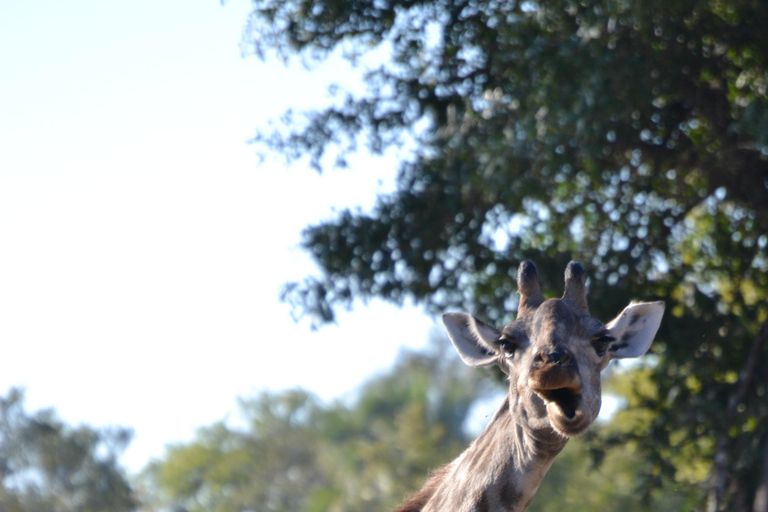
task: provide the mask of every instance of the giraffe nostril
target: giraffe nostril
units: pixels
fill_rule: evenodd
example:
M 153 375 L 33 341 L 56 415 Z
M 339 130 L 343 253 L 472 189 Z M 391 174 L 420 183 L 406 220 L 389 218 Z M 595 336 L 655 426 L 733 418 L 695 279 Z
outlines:
M 568 366 L 572 364 L 573 358 L 569 351 L 561 347 L 555 347 L 557 348 L 541 351 L 536 358 L 536 362 L 537 362 L 543 365 L 548 364 L 559 366 Z

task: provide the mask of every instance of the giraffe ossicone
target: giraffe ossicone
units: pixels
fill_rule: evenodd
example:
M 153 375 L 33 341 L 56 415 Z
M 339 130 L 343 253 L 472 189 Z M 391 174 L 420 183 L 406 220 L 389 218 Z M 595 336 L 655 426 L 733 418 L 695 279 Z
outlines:
M 525 260 L 519 267 L 517 282 L 520 299 L 517 318 L 499 330 L 466 313 L 445 313 L 442 318 L 450 339 L 463 361 L 470 366 L 498 365 L 509 377 L 509 392 L 485 430 L 457 459 L 433 473 L 423 488 L 408 499 L 396 512 L 524 512 L 555 457 L 564 447 L 570 437 L 583 433 L 598 416 L 601 403 L 601 371 L 614 359 L 639 357 L 648 350 L 659 327 L 664 310 L 664 302 L 631 303 L 614 319 L 605 323 L 589 315 L 586 294 L 586 272 L 578 262 L 569 263 L 565 272 L 565 291 L 561 299 L 545 299 L 541 292 L 535 264 Z

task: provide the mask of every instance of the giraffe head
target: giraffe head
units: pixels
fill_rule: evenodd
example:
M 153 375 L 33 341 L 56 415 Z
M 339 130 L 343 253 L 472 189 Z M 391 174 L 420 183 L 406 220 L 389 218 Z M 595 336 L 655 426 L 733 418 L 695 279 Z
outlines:
M 528 260 L 520 265 L 517 280 L 520 298 L 517 320 L 498 330 L 465 313 L 447 313 L 442 316 L 450 338 L 464 362 L 471 366 L 498 365 L 510 378 L 510 409 L 530 429 L 544 435 L 550 433 L 565 437 L 577 435 L 585 431 L 597 417 L 601 403 L 600 373 L 612 359 L 640 357 L 648 350 L 658 328 L 664 311 L 664 302 L 631 303 L 615 318 L 606 324 L 590 316 L 587 305 L 584 268 L 578 263 L 570 262 L 565 273 L 565 292 L 562 298 L 545 300 L 541 292 L 535 265 Z

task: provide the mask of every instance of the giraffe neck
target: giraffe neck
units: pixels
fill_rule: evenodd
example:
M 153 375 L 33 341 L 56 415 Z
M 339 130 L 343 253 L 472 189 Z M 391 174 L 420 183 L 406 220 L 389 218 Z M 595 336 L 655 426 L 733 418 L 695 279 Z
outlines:
M 426 512 L 521 512 L 525 511 L 557 454 L 564 448 L 567 439 L 556 434 L 538 435 L 522 424 L 522 419 L 510 413 L 510 396 L 508 395 L 486 428 L 471 446 L 448 467 L 443 480 L 422 510 Z

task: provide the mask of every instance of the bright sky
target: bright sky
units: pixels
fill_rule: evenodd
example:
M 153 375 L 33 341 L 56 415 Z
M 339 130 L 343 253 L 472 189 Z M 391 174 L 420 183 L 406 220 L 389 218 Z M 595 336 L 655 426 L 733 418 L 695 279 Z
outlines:
M 391 189 L 396 160 L 357 157 L 351 170 L 318 175 L 301 164 L 288 169 L 278 160 L 261 164 L 247 141 L 268 119 L 276 119 L 288 108 L 302 109 L 323 104 L 331 79 L 355 80 L 354 73 L 338 62 L 308 73 L 299 66 L 286 70 L 279 63 L 241 57 L 238 45 L 249 8 L 247 0 L 229 0 L 223 7 L 215 0 L 137 0 L 128 4 L 93 0 L 3 0 L 0 9 L 0 394 L 12 386 L 26 387 L 28 408 L 54 407 L 67 423 L 133 426 L 136 436 L 123 461 L 134 471 L 163 452 L 164 443 L 189 440 L 197 427 L 208 425 L 236 411 L 236 398 L 262 390 L 302 386 L 327 399 L 342 396 L 393 362 L 402 346 L 423 347 L 433 322 L 418 310 L 374 304 L 340 316 L 339 325 L 312 332 L 307 322 L 295 324 L 278 297 L 282 284 L 314 271 L 310 261 L 297 247 L 302 227 L 332 215 L 332 207 L 371 206 L 377 192 Z

